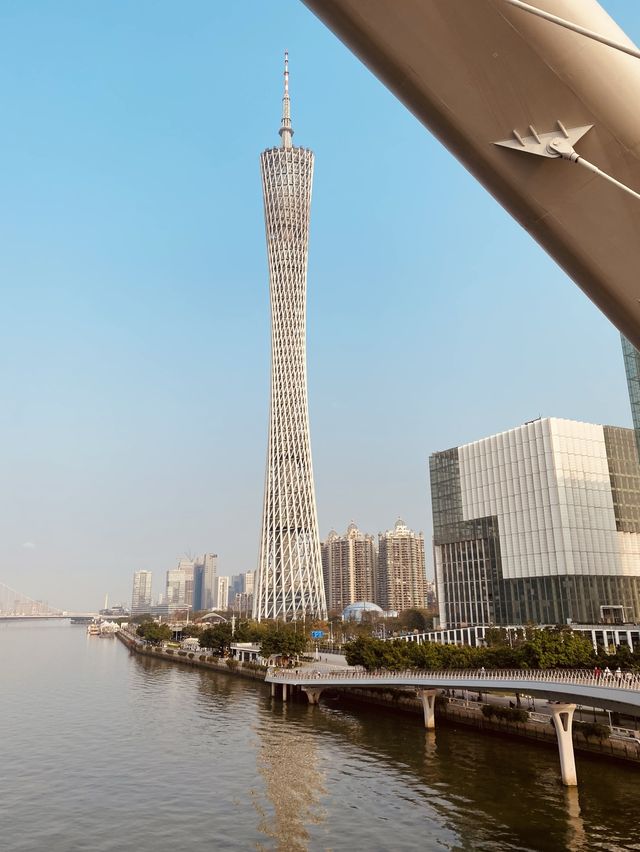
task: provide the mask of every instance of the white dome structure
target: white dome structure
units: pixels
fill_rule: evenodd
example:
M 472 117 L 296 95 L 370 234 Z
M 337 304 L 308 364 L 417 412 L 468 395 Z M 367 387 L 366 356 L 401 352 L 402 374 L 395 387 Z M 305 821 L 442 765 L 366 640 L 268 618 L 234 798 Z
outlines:
M 361 622 L 364 614 L 370 614 L 376 617 L 384 617 L 385 613 L 380 606 L 372 602 L 360 601 L 348 605 L 342 612 L 342 621 L 354 621 Z

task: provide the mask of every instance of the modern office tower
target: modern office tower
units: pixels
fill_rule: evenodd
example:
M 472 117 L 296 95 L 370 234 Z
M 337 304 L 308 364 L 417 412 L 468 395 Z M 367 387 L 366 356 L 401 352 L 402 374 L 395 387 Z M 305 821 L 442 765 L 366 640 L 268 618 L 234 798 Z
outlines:
M 243 590 L 245 594 L 249 595 L 253 595 L 255 590 L 255 585 L 256 571 L 251 571 L 247 572 L 243 575 L 244 579 L 244 586 Z
M 187 577 L 185 572 L 182 568 L 178 567 L 173 569 L 169 569 L 166 574 L 166 603 L 169 607 L 178 608 L 182 608 L 191 602 L 186 599 L 186 585 Z
M 283 115 L 280 130 L 281 146 L 263 151 L 261 161 L 271 300 L 271 391 L 269 437 L 258 575 L 253 614 L 256 619 L 281 619 L 285 621 L 301 618 L 306 614 L 325 617 L 326 611 L 314 490 L 308 416 L 306 350 L 306 299 L 308 235 L 313 168 L 313 154 L 310 150 L 293 146 L 290 112 L 288 61 L 285 53 Z
M 216 598 L 215 609 L 220 610 L 225 610 L 228 608 L 229 604 L 230 577 L 226 576 L 218 576 L 216 584 Z
M 401 519 L 398 519 L 393 530 L 378 534 L 378 556 L 376 578 L 376 603 L 387 611 L 400 611 L 411 608 L 424 608 L 426 585 L 424 538 L 422 532 L 416 533 L 410 530 Z
M 637 449 L 640 458 L 640 352 L 621 334 L 623 354 L 629 394 Z
M 145 570 L 134 572 L 131 611 L 132 616 L 143 613 L 149 612 L 152 604 L 152 572 Z
M 195 560 L 188 558 L 180 558 L 178 565 L 178 570 L 182 570 L 185 575 L 185 580 L 184 603 L 188 606 L 193 606 L 194 579 L 195 577 Z
M 374 537 L 361 532 L 352 522 L 343 536 L 332 530 L 321 545 L 322 561 L 327 605 L 330 612 L 341 612 L 349 604 L 362 601 L 371 602 L 375 601 L 374 580 L 377 560 Z
M 203 585 L 204 565 L 197 559 L 194 564 L 193 591 L 192 604 L 194 613 L 203 610 Z
M 217 554 L 213 553 L 205 553 L 199 560 L 202 566 L 202 582 L 201 605 L 201 609 L 212 610 L 215 604 L 216 583 L 217 575 Z
M 603 621 L 636 621 L 640 616 L 640 472 L 633 430 L 547 417 L 466 445 L 433 454 L 430 460 L 436 578 L 441 626 L 537 624 L 596 623 Z

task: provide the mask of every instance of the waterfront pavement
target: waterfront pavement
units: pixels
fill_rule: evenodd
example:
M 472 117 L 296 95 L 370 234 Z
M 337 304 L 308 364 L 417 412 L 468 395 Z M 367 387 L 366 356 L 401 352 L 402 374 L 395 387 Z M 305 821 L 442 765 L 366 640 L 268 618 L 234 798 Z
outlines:
M 318 671 L 332 671 L 338 668 L 348 668 L 348 664 L 344 655 L 333 653 L 319 653 L 318 658 L 302 664 L 297 668 L 307 668 Z

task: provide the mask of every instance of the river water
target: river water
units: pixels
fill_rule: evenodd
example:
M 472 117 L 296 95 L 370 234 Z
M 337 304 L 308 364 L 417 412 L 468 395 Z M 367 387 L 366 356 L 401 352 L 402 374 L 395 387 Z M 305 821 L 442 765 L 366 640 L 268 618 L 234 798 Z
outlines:
M 560 784 L 556 750 L 443 725 L 434 734 L 425 732 L 420 718 L 390 713 L 371 707 L 274 702 L 264 684 L 131 655 L 118 640 L 87 637 L 84 628 L 63 623 L 0 623 L 0 848 L 5 852 L 84 852 L 254 849 L 279 850 L 640 850 L 637 810 L 640 799 L 640 773 L 636 767 L 578 756 L 579 790 L 565 790 Z

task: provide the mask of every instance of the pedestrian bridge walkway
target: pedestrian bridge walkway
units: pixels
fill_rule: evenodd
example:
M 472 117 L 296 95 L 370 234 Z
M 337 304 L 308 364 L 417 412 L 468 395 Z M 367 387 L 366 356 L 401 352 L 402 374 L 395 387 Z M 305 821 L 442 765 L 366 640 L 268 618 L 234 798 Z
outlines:
M 640 716 L 640 677 L 631 673 L 606 676 L 586 670 L 507 670 L 391 671 L 387 670 L 367 671 L 357 668 L 345 668 L 327 671 L 314 670 L 310 667 L 295 669 L 269 668 L 264 680 L 271 684 L 272 696 L 279 684 L 282 697 L 286 702 L 289 688 L 299 688 L 306 693 L 310 704 L 317 704 L 323 690 L 330 688 L 355 688 L 414 687 L 422 700 L 426 728 L 435 728 L 435 698 L 439 689 L 464 689 L 481 693 L 503 692 L 523 693 L 548 700 L 558 739 L 563 783 L 570 786 L 577 784 L 572 736 L 573 714 L 577 704 Z
M 381 670 L 367 671 L 357 668 L 346 668 L 329 671 L 315 670 L 311 667 L 296 669 L 270 668 L 266 676 L 266 682 L 320 690 L 331 687 L 365 688 L 411 686 L 424 689 L 465 689 L 481 692 L 521 692 L 552 701 L 569 701 L 584 705 L 640 716 L 640 676 L 624 672 L 620 677 L 596 675 L 591 670 L 499 670 L 397 671 Z

